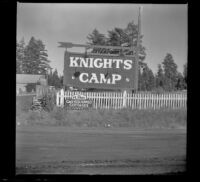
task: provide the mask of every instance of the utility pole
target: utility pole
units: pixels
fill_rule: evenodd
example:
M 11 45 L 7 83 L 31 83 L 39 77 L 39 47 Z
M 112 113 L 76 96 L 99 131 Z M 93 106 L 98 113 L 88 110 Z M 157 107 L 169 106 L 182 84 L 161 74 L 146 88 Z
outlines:
M 138 28 L 137 26 L 138 30 L 137 43 L 136 47 L 136 51 L 135 62 L 136 60 L 135 68 L 134 79 L 135 77 L 134 88 L 135 92 L 137 92 L 138 88 L 138 76 L 139 60 L 139 54 L 140 40 L 141 24 L 141 20 L 139 19 L 141 19 L 140 15 L 141 17 L 140 13 L 141 7 L 139 7 L 139 11 L 138 22 Z

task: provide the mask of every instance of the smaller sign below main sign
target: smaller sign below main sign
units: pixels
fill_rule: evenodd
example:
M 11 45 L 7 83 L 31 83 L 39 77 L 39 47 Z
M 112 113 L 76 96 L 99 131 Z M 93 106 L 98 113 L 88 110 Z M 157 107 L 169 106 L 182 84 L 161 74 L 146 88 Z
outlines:
M 67 109 L 76 110 L 83 110 L 91 108 L 93 103 L 92 100 L 86 98 L 86 96 L 79 94 L 75 94 L 77 95 L 73 95 L 72 98 L 69 98 L 65 100 L 65 106 Z

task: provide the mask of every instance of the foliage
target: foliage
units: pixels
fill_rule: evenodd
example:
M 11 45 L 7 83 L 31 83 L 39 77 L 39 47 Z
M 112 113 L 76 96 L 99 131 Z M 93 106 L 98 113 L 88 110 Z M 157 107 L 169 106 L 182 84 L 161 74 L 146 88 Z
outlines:
M 48 85 L 53 86 L 55 86 L 55 88 L 62 88 L 63 84 L 63 76 L 60 76 L 59 78 L 58 73 L 56 68 L 53 73 L 51 70 L 48 76 Z
M 164 72 L 162 68 L 161 64 L 158 64 L 158 70 L 156 76 L 155 80 L 156 78 L 156 88 L 163 88 L 164 84 Z
M 177 66 L 173 59 L 172 55 L 168 53 L 165 58 L 162 64 L 158 64 L 158 70 L 156 76 L 156 90 L 160 92 L 168 91 L 172 91 L 188 89 L 187 88 L 186 78 L 187 77 L 183 76 L 187 74 L 185 68 L 186 70 L 187 64 L 184 65 L 184 69 L 183 74 L 177 71 Z
M 165 57 L 163 62 L 162 62 L 164 70 L 164 78 L 165 76 L 164 82 L 164 86 L 165 90 L 169 91 L 176 90 L 177 78 L 178 74 L 177 70 L 177 66 L 171 54 L 169 53 L 167 53 L 167 55 Z
M 158 70 L 156 76 L 156 90 L 160 92 L 161 91 L 171 91 L 182 90 L 187 89 L 187 85 L 184 74 L 186 75 L 187 74 L 185 68 L 186 68 L 186 64 L 184 65 L 184 69 L 183 74 L 177 71 L 177 66 L 173 59 L 172 55 L 168 53 L 165 57 L 163 63 L 162 61 L 162 65 L 160 64 L 158 64 Z
M 17 41 L 16 54 L 16 73 L 18 74 L 22 74 L 23 72 L 23 66 L 24 58 L 25 42 L 23 37 L 18 44 L 18 42 Z
M 181 90 L 185 89 L 186 86 L 184 78 L 182 74 L 180 73 L 178 73 L 177 76 L 177 82 L 175 86 L 176 86 L 176 90 Z
M 87 36 L 87 38 L 89 41 L 88 43 L 91 45 L 106 45 L 106 39 L 105 35 L 100 33 L 97 29 L 94 29 L 92 33 Z M 94 48 L 92 51 L 92 53 L 101 53 L 105 51 L 103 50 L 98 48 Z
M 54 95 L 46 94 L 42 99 L 42 107 L 45 111 L 49 112 L 53 110 L 55 105 L 55 96 Z
M 187 64 L 184 65 L 184 71 L 183 75 L 177 71 L 177 65 L 174 61 L 173 56 L 169 53 L 167 53 L 162 64 L 158 64 L 158 70 L 155 76 L 152 71 L 144 61 L 146 55 L 145 48 L 142 44 L 143 35 L 140 36 L 139 59 L 139 65 L 138 90 L 143 91 L 150 91 L 154 90 L 161 91 L 169 91 L 182 90 L 187 88 Z M 89 41 L 88 43 L 92 45 L 100 45 L 119 46 L 136 47 L 137 43 L 137 38 L 138 34 L 137 25 L 136 26 L 133 21 L 128 24 L 126 28 L 120 28 L 116 27 L 112 30 L 109 30 L 107 37 L 103 34 L 102 34 L 96 29 L 90 34 L 86 37 Z M 93 52 L 101 54 L 101 53 L 118 54 L 134 55 L 136 53 L 133 51 L 121 51 L 121 54 L 118 50 L 98 48 L 95 48 L 91 51 Z
M 133 21 L 129 23 L 128 23 L 127 27 L 123 29 L 124 28 L 120 28 L 116 27 L 112 30 L 110 30 L 109 29 L 107 38 L 104 34 L 102 34 L 96 29 L 94 29 L 92 33 L 87 36 L 87 38 L 89 41 L 88 43 L 92 45 L 100 45 L 119 46 L 132 47 L 136 47 L 137 42 L 137 38 L 138 34 L 137 25 L 135 25 Z M 142 41 L 143 35 L 141 35 L 140 38 L 139 56 L 139 60 L 142 61 L 144 60 L 146 55 L 144 46 L 142 46 Z M 99 53 L 104 53 L 116 54 L 120 52 L 117 50 L 110 49 L 106 50 L 104 49 L 96 48 L 92 50 L 92 52 Z M 120 53 L 129 55 L 133 55 L 136 53 L 132 51 L 124 51 Z
M 152 71 L 147 65 L 148 64 L 144 64 L 144 67 L 143 65 L 142 69 L 139 70 L 139 89 L 137 90 L 142 91 L 150 91 L 154 89 L 155 87 L 155 79 L 154 75 Z
M 184 66 L 183 77 L 184 77 L 185 87 L 187 90 L 187 62 Z
M 27 46 L 26 47 L 23 39 L 18 43 L 17 44 L 17 51 L 16 55 L 17 59 L 17 73 L 34 74 L 46 74 L 48 70 L 50 67 L 49 65 L 50 61 L 48 60 L 48 56 L 47 51 L 45 48 L 45 46 L 41 40 L 37 40 L 33 37 L 32 36 Z

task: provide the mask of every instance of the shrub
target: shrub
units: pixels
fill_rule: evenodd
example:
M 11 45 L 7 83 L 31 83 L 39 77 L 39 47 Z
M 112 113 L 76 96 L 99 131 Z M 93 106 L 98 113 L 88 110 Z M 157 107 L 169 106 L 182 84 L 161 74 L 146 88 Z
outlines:
M 45 111 L 49 112 L 53 110 L 55 106 L 55 99 L 54 95 L 49 95 L 51 94 L 47 95 L 48 94 L 44 95 L 44 97 L 42 99 L 42 106 Z

